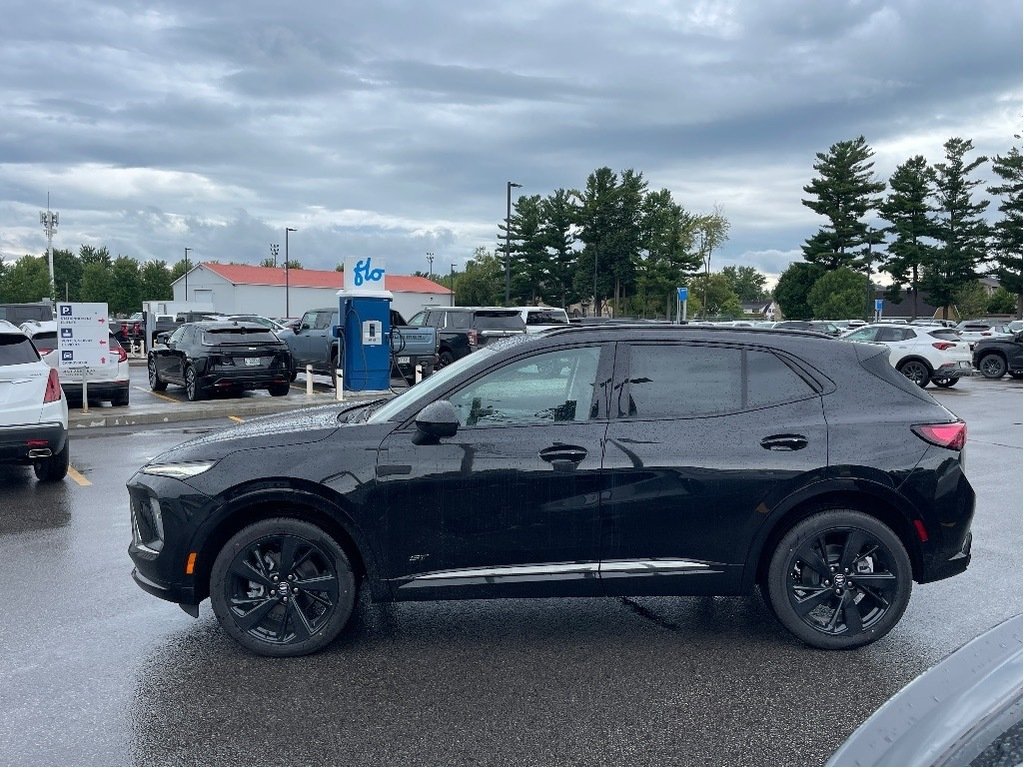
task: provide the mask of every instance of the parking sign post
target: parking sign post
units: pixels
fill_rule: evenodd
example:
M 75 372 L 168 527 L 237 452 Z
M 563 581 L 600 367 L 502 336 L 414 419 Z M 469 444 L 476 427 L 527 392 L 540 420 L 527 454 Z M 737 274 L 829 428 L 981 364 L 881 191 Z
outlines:
M 96 367 L 105 365 L 110 358 L 107 304 L 100 302 L 85 302 L 69 303 L 58 303 L 58 364 L 60 370 L 74 370 L 82 373 L 82 411 L 88 412 L 88 399 L 87 392 L 88 380 Z
M 884 300 L 879 298 L 874 300 L 875 318 L 876 321 L 880 320 L 882 313 Z
M 677 287 L 677 301 L 676 324 L 681 324 L 681 322 L 685 322 L 687 318 L 688 287 L 683 286 L 681 287 Z

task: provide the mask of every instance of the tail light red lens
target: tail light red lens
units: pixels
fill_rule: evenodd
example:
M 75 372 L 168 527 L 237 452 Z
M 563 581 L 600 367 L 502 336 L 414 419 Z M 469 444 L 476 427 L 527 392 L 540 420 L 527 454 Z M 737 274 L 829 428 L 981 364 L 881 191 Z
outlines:
M 50 368 L 43 402 L 46 403 L 55 402 L 61 400 L 61 391 L 58 374 L 56 369 Z
M 468 341 L 471 346 L 476 346 L 479 340 L 479 336 L 478 331 L 474 330 L 469 330 L 468 335 Z
M 41 357 L 53 351 L 53 348 L 45 346 L 37 345 L 37 351 Z
M 119 346 L 116 349 L 118 356 L 118 362 L 124 362 L 128 359 L 128 355 L 126 350 L 123 347 Z
M 951 342 L 933 342 L 932 346 L 940 351 L 944 351 L 951 348 L 956 347 L 955 343 Z
M 919 437 L 929 443 L 940 447 L 958 451 L 964 448 L 967 436 L 966 425 L 962 420 L 951 423 L 915 425 L 910 428 Z

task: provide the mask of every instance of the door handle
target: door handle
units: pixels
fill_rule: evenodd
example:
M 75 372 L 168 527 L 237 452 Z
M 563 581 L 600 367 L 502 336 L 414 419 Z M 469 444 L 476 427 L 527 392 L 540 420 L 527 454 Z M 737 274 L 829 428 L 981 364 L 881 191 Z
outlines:
M 551 463 L 554 469 L 559 470 L 565 470 L 574 469 L 587 455 L 587 450 L 578 446 L 562 445 L 542 449 L 539 453 L 539 457 L 546 462 Z
M 784 434 L 780 435 L 773 435 L 763 438 L 760 443 L 763 448 L 774 451 L 793 451 L 802 449 L 807 446 L 808 441 L 805 436 L 797 434 Z

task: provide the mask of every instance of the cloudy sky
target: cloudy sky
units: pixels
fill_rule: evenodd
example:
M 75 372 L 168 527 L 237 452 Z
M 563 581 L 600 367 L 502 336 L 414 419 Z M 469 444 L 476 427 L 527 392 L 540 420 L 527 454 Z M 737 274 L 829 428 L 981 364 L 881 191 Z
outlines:
M 981 154 L 1006 154 L 1022 124 L 1021 0 L 643 0 L 518 0 L 514 2 L 186 1 L 4 0 L 0 73 L 0 254 L 6 259 L 46 252 L 38 215 L 48 196 L 61 218 L 54 246 L 107 245 L 113 253 L 175 262 L 190 246 L 193 258 L 258 263 L 291 225 L 290 253 L 307 267 L 331 268 L 348 255 L 384 256 L 393 274 L 427 269 L 426 252 L 435 253 L 434 272 L 460 267 L 478 245 L 493 247 L 505 212 L 505 181 L 522 183 L 522 193 L 547 195 L 558 187 L 582 187 L 589 172 L 601 166 L 641 170 L 653 189 L 667 187 L 690 212 L 706 212 L 719 203 L 733 228 L 713 265 L 748 264 L 772 274 L 783 270 L 822 221 L 800 203 L 816 152 L 862 133 L 876 151 L 876 169 L 882 178 L 913 153 L 940 161 L 942 143 L 951 136 L 971 138 Z

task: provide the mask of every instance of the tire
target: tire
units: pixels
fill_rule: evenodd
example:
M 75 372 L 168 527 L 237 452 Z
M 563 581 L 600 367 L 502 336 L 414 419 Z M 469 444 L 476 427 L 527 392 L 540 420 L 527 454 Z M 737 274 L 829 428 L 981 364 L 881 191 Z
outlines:
M 959 380 L 959 377 L 940 377 L 932 380 L 932 383 L 941 388 L 950 388 L 956 385 Z
M 167 382 L 160 379 L 155 358 L 151 356 L 148 360 L 147 367 L 150 387 L 152 391 L 161 392 L 167 389 Z
M 853 649 L 873 642 L 887 634 L 903 615 L 909 601 L 912 587 L 912 569 L 906 550 L 894 532 L 877 519 L 853 509 L 832 509 L 815 514 L 796 523 L 782 538 L 772 554 L 768 569 L 767 586 L 770 608 L 782 625 L 804 643 L 817 648 L 829 650 Z
M 276 657 L 291 657 L 314 653 L 334 641 L 351 616 L 357 594 L 356 581 L 349 559 L 340 545 L 322 529 L 305 521 L 289 518 L 273 518 L 248 526 L 231 538 L 216 557 L 211 574 L 210 594 L 214 612 L 223 629 L 238 643 L 257 654 Z M 293 565 L 281 571 L 281 560 L 289 551 Z
M 128 406 L 130 402 L 130 391 L 126 389 L 122 392 L 117 393 L 111 400 L 112 406 Z
M 1001 355 L 994 353 L 987 353 L 980 359 L 978 367 L 983 376 L 990 379 L 999 379 L 1003 377 L 1007 371 L 1007 366 L 1006 361 Z
M 270 395 L 276 397 L 284 396 L 288 394 L 290 390 L 290 384 L 286 383 L 282 384 L 277 384 L 271 385 L 268 389 Z
M 897 370 L 922 389 L 926 388 L 931 378 L 931 371 L 928 365 L 922 361 L 913 359 L 903 362 Z
M 185 370 L 185 384 L 186 396 L 188 400 L 193 402 L 202 400 L 204 394 L 202 388 L 199 383 L 196 375 L 195 370 L 192 366 L 187 366 Z
M 438 368 L 442 368 L 454 362 L 454 356 L 450 350 L 445 349 L 440 351 L 438 358 Z
M 65 478 L 69 470 L 70 438 L 68 437 L 62 450 L 58 453 L 46 459 L 40 459 L 33 462 L 33 469 L 38 480 L 42 482 L 59 482 Z
M 298 371 L 296 369 L 292 369 L 289 374 L 290 378 L 290 382 L 294 382 L 296 379 L 298 375 Z

